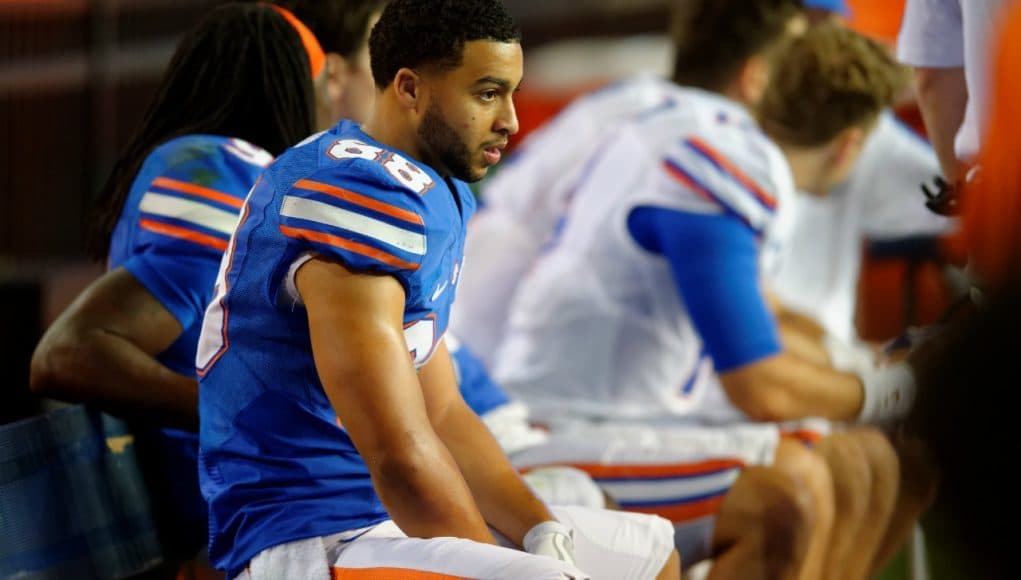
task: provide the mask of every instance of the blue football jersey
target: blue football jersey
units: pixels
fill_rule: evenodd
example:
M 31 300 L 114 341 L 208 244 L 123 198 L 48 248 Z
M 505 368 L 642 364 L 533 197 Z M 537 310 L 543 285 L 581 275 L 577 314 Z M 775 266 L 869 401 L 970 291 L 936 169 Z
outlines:
M 241 140 L 209 135 L 190 135 L 169 140 L 153 150 L 144 162 L 132 185 L 113 235 L 108 260 L 109 268 L 125 267 L 177 319 L 184 330 L 179 338 L 156 358 L 165 366 L 184 375 L 195 376 L 194 360 L 203 313 L 213 294 L 213 286 L 223 252 L 236 222 L 243 200 L 261 172 L 272 160 L 270 153 Z M 193 432 L 165 429 L 155 433 L 135 433 L 148 445 L 145 452 L 159 455 L 160 476 L 169 483 L 166 498 L 153 498 L 158 502 L 168 502 L 173 506 L 174 528 L 184 535 L 193 533 L 196 546 L 203 544 L 206 526 L 207 508 L 199 492 L 197 473 L 198 435 Z
M 284 153 L 259 179 L 242 211 L 242 217 L 221 268 L 217 294 L 206 313 L 197 358 L 200 380 L 200 477 L 203 493 L 210 506 L 210 559 L 232 576 L 261 550 L 287 542 L 371 525 L 389 517 L 373 488 L 367 468 L 329 402 L 317 374 L 312 356 L 307 315 L 294 288 L 293 273 L 311 255 L 338 261 L 350 269 L 391 275 L 406 288 L 405 337 L 416 367 L 426 362 L 446 329 L 462 260 L 465 225 L 476 205 L 466 183 L 441 177 L 430 168 L 372 139 L 355 124 L 346 121 Z

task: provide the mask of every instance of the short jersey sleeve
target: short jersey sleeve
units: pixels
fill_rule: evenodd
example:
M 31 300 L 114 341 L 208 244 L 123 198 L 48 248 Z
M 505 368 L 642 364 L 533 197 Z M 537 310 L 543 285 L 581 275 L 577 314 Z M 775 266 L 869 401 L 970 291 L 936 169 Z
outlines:
M 960 67 L 964 65 L 964 44 L 960 0 L 907 0 L 901 27 L 897 42 L 897 55 L 899 60 L 906 65 L 920 67 L 943 68 Z
M 396 182 L 376 163 L 360 159 L 351 159 L 324 169 L 294 183 L 283 196 L 280 206 L 280 231 L 284 236 L 305 241 L 319 254 L 337 260 L 353 271 L 377 272 L 394 276 L 407 288 L 412 286 L 412 277 L 420 267 L 427 248 L 425 206 L 421 196 Z
M 780 182 L 773 177 L 777 170 L 764 142 L 760 145 L 749 143 L 720 143 L 695 135 L 691 135 L 672 145 L 662 159 L 661 166 L 668 198 L 680 200 L 695 198 L 715 209 L 712 213 L 722 213 L 742 223 L 757 236 L 762 236 L 773 220 L 776 211 Z M 683 204 L 665 204 L 668 209 L 690 210 Z
M 757 242 L 753 234 L 734 220 L 722 215 L 702 215 L 658 208 L 638 207 L 629 214 L 628 227 L 631 234 L 642 247 L 667 259 L 680 297 L 718 371 L 726 372 L 780 352 L 781 346 L 777 327 L 760 287 L 757 263 Z
M 166 166 L 147 184 L 139 199 L 137 212 L 125 212 L 123 219 L 137 219 L 129 255 L 123 264 L 174 316 L 186 328 L 200 319 L 210 297 L 222 254 L 235 227 L 244 198 L 271 157 L 253 155 L 262 150 L 251 150 L 251 146 L 239 141 L 217 139 L 191 143 L 157 153 L 166 157 Z M 232 152 L 228 147 L 235 148 L 239 153 Z

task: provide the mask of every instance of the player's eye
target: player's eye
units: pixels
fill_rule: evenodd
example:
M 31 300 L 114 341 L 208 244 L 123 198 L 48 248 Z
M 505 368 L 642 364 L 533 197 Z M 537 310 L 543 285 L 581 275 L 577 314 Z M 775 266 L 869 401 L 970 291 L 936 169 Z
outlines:
M 490 89 L 479 93 L 479 98 L 484 102 L 490 102 L 494 101 L 497 97 L 498 91 L 494 89 Z

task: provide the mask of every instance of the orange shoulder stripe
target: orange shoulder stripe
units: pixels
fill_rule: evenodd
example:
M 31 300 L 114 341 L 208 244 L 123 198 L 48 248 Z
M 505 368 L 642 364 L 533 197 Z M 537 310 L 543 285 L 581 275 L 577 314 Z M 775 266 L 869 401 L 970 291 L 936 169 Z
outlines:
M 153 232 L 188 241 L 219 250 L 220 252 L 224 252 L 228 245 L 227 241 L 210 235 L 198 232 L 181 227 L 167 224 L 147 219 L 142 219 L 139 223 L 140 227 L 149 230 Z
M 336 236 L 317 231 L 300 228 L 296 228 L 280 225 L 280 231 L 286 236 L 325 244 L 365 256 L 398 268 L 415 271 L 419 268 L 419 264 L 406 261 L 386 252 L 370 246 Z
M 424 220 L 417 214 L 399 207 L 370 198 L 342 188 L 319 182 L 303 179 L 295 183 L 295 187 L 320 192 L 337 198 L 404 221 L 424 226 Z
M 165 188 L 218 202 L 236 208 L 240 209 L 244 201 L 219 191 L 205 187 L 164 177 L 158 177 L 152 183 L 152 185 Z

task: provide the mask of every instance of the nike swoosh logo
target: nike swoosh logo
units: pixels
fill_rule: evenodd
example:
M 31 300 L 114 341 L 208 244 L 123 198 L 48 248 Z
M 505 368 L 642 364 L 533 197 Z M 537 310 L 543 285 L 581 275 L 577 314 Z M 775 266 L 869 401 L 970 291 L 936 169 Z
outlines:
M 440 295 L 444 292 L 448 285 L 447 281 L 445 281 L 439 286 L 438 286 L 432 295 L 431 300 L 436 301 Z

